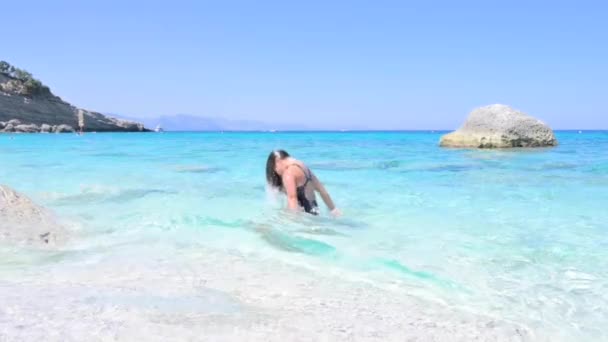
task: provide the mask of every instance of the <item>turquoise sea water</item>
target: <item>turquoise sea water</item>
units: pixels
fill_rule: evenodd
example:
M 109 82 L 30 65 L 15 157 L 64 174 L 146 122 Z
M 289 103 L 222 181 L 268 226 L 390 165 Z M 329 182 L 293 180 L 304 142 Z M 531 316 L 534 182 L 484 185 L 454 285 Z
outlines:
M 467 311 L 507 319 L 541 332 L 567 339 L 608 340 L 608 135 L 608 131 L 558 132 L 559 147 L 529 150 L 479 150 L 439 149 L 439 132 L 244 133 L 202 133 L 47 135 L 0 135 L 0 182 L 19 190 L 74 224 L 79 236 L 72 245 L 77 252 L 56 257 L 68 264 L 70 258 L 92 264 L 97 256 L 123 252 L 131 260 L 144 260 L 151 256 L 140 247 L 153 241 L 161 255 L 170 259 L 172 251 L 197 245 L 215 250 L 251 253 L 289 265 L 305 265 L 315 272 L 336 272 L 386 288 Z M 308 164 L 325 185 L 344 215 L 340 219 L 331 219 L 324 208 L 321 217 L 289 214 L 265 187 L 264 168 L 268 152 L 281 147 Z M 27 256 L 12 249 L 0 249 L 0 274 L 4 280 L 18 281 L 19 271 L 43 262 L 33 253 Z

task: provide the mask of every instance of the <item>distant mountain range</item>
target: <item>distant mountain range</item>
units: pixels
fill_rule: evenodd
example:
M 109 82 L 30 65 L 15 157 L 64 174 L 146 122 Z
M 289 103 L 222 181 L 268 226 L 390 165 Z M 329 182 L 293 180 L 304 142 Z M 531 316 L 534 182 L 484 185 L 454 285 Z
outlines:
M 269 123 L 251 120 L 234 120 L 186 114 L 164 115 L 153 117 L 147 117 L 137 118 L 113 113 L 107 115 L 133 121 L 142 122 L 145 127 L 153 129 L 158 126 L 162 127 L 166 131 L 254 131 L 285 130 L 307 130 L 312 128 L 301 125 L 293 124 Z
M 312 122 L 312 126 L 295 123 L 291 124 L 276 122 L 271 123 L 254 120 L 236 120 L 188 114 L 165 115 L 150 117 L 139 117 L 110 113 L 103 114 L 79 108 L 65 101 L 53 94 L 49 88 L 26 71 L 15 67 L 4 61 L 0 61 L 0 132 L 75 132 L 81 125 L 84 131 L 108 132 L 127 131 L 134 132 L 152 130 L 159 126 L 166 131 L 277 131 L 314 130 L 320 129 L 321 125 Z M 323 127 L 327 129 L 340 129 L 341 128 Z M 353 127 L 347 127 L 351 129 L 358 129 Z

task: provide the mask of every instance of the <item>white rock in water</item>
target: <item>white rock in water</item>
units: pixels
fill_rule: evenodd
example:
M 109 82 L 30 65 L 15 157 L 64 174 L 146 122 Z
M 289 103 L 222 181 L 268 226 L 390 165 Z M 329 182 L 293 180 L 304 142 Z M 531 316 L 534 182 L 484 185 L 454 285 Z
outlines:
M 25 196 L 4 185 L 0 185 L 0 243 L 21 244 L 40 246 L 57 246 L 66 242 L 68 235 L 67 229 L 58 222 L 53 214 L 48 210 L 36 204 Z
M 69 132 L 74 133 L 75 131 L 73 127 L 69 125 L 63 124 L 62 124 L 55 127 L 54 130 L 55 133 L 64 133 Z
M 440 146 L 445 147 L 486 148 L 540 147 L 556 146 L 558 143 L 551 128 L 541 121 L 505 105 L 495 104 L 488 106 L 482 107 L 472 111 L 463 126 L 457 130 L 441 137 Z

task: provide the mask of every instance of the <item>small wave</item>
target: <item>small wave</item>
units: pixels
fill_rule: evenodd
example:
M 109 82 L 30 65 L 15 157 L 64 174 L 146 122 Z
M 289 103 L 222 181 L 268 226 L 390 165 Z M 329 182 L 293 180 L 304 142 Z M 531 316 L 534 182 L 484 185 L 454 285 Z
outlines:
M 480 169 L 480 167 L 476 165 L 466 165 L 453 164 L 451 165 L 444 165 L 433 167 L 426 169 L 426 171 L 437 172 L 461 172 L 468 171 L 476 169 Z
M 216 167 L 198 166 L 179 166 L 175 168 L 175 171 L 181 173 L 216 173 L 222 171 L 224 171 L 224 169 Z
M 315 169 L 333 171 L 362 170 L 372 168 L 372 166 L 368 164 L 359 163 L 348 161 L 334 161 L 336 162 L 331 162 L 313 163 L 309 164 L 310 168 L 314 170 Z
M 309 165 L 313 169 L 339 171 L 368 170 L 366 169 L 380 169 L 382 170 L 387 169 L 398 168 L 401 164 L 401 162 L 396 160 L 388 160 L 374 163 L 370 163 L 349 161 L 341 161 L 329 162 L 313 163 Z
M 600 163 L 587 168 L 585 169 L 591 173 L 599 173 L 606 174 L 604 173 L 608 172 L 608 163 Z
M 525 167 L 525 170 L 532 171 L 539 171 L 560 170 L 571 170 L 579 168 L 580 165 L 571 163 L 566 163 L 557 162 L 553 163 L 545 163 L 539 166 L 533 166 Z
M 100 192 L 93 190 L 86 190 L 78 194 L 62 196 L 58 197 L 53 200 L 53 204 L 58 205 L 78 205 L 84 203 L 109 202 L 126 202 L 138 199 L 153 194 L 175 194 L 178 192 L 159 189 L 125 189 L 117 191 L 113 190 Z
M 120 152 L 100 152 L 96 153 L 90 153 L 86 154 L 87 156 L 98 157 L 114 157 L 112 158 L 119 157 L 132 157 L 132 155 L 128 153 Z
M 212 217 L 195 215 L 197 216 L 187 216 L 182 218 L 181 221 L 187 224 L 192 224 L 197 227 L 206 227 L 213 226 L 223 228 L 243 228 L 249 225 L 247 221 L 237 219 L 235 220 L 224 220 Z
M 261 234 L 262 239 L 268 243 L 271 246 L 277 249 L 289 252 L 306 254 L 316 256 L 332 256 L 336 254 L 336 248 L 326 243 L 316 240 L 298 237 L 269 227 L 261 224 L 256 230 Z
M 21 167 L 30 168 L 39 168 L 44 167 L 44 168 L 61 166 L 63 164 L 56 162 L 50 162 L 48 163 L 25 163 L 20 165 Z
M 591 274 L 586 273 L 575 269 L 569 269 L 564 272 L 563 277 L 566 288 L 567 291 L 573 293 L 585 293 L 591 291 L 591 290 L 597 282 L 597 277 Z
M 380 162 L 375 165 L 375 168 L 380 169 L 387 169 L 396 168 L 400 166 L 400 162 L 395 160 L 391 160 L 393 161 L 386 161 Z
M 578 152 L 577 150 L 573 149 L 559 149 L 561 150 L 556 150 L 555 153 L 562 154 L 569 154 L 567 155 L 573 154 L 577 154 Z
M 446 164 L 444 165 L 437 165 L 428 167 L 414 168 L 403 169 L 399 171 L 405 173 L 416 172 L 464 172 L 483 168 L 478 165 L 466 164 Z
M 416 278 L 420 280 L 427 281 L 444 288 L 460 290 L 461 291 L 470 292 L 464 288 L 460 285 L 450 280 L 441 278 L 430 272 L 424 271 L 413 270 L 396 260 L 392 259 L 379 259 L 375 261 L 385 267 L 408 277 Z
M 333 229 L 320 227 L 312 227 L 308 229 L 301 229 L 296 231 L 298 232 L 313 235 L 338 236 L 349 236 L 345 234 L 337 231 Z

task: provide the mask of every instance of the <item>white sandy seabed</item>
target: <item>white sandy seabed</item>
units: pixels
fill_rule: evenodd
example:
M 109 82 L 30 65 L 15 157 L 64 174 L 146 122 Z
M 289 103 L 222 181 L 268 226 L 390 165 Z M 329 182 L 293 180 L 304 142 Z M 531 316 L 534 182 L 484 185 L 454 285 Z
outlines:
M 0 250 L 4 263 L 0 274 L 0 341 L 259 341 L 512 341 L 545 340 L 528 327 L 496 318 L 477 315 L 437 302 L 430 302 L 409 295 L 405 289 L 378 286 L 361 279 L 349 279 L 337 270 L 320 272 L 304 265 L 289 264 L 257 254 L 228 249 L 220 250 L 176 244 L 169 249 L 164 241 L 149 241 L 135 245 L 130 244 L 68 250 L 61 252 L 26 252 L 16 249 Z

